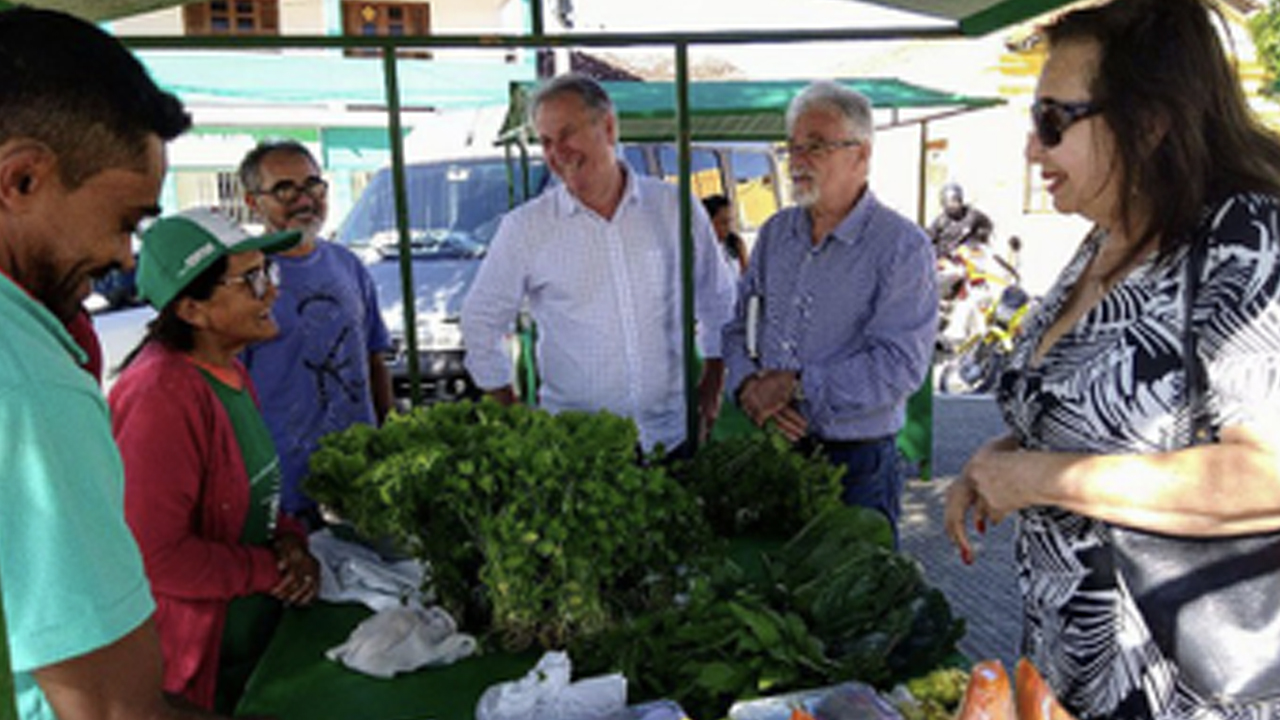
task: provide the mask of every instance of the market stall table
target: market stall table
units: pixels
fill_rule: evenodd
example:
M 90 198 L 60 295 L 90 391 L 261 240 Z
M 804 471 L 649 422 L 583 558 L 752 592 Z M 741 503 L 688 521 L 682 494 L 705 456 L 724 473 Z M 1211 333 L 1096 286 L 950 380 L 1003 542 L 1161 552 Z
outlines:
M 479 697 L 491 685 L 523 677 L 534 665 L 541 653 L 532 651 L 519 654 L 489 653 L 464 660 L 450 666 L 426 668 L 387 680 L 363 675 L 325 657 L 325 651 L 345 641 L 357 625 L 373 613 L 363 605 L 319 603 L 311 607 L 287 610 L 261 662 L 249 682 L 236 714 L 268 716 L 282 720 L 472 720 Z
M 236 714 L 269 716 L 281 720 L 473 720 L 475 707 L 483 691 L 493 684 L 522 678 L 536 663 L 542 652 L 536 648 L 519 654 L 488 652 L 445 667 L 426 668 L 385 680 L 361 674 L 325 657 L 325 651 L 346 641 L 357 625 L 373 613 L 363 605 L 319 602 L 310 607 L 287 609 L 265 654 L 248 684 Z M 737 538 L 730 541 L 727 556 L 750 576 L 762 574 L 761 553 L 777 550 L 784 541 L 774 538 Z

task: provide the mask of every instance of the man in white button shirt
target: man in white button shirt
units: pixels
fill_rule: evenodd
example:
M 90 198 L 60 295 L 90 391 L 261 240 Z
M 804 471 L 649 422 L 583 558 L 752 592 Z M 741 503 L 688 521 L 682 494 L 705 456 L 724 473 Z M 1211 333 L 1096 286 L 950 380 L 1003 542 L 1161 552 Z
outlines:
M 503 339 L 513 331 L 517 314 L 525 302 L 539 330 L 536 355 L 541 381 L 538 404 L 549 410 L 607 410 L 635 420 L 645 452 L 660 445 L 670 453 L 687 443 L 681 310 L 679 192 L 676 186 L 639 174 L 616 155 L 617 119 L 609 95 L 592 78 L 571 74 L 552 79 L 534 98 L 531 115 L 548 166 L 563 182 L 508 214 L 503 220 L 462 308 L 462 328 L 467 349 L 466 366 L 477 385 L 504 403 L 516 402 L 511 362 Z M 695 310 L 700 348 L 706 360 L 699 384 L 699 410 L 704 431 L 719 413 L 723 379 L 719 330 L 731 316 L 736 291 L 732 274 L 718 256 L 712 228 L 698 202 L 693 204 Z

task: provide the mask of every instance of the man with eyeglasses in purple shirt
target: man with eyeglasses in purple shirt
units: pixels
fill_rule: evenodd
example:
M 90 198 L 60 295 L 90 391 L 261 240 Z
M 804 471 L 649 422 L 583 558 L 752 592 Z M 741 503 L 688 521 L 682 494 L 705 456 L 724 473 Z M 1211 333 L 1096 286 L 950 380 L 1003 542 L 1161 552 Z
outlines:
M 380 424 L 392 406 L 392 391 L 383 356 L 392 344 L 379 310 L 375 285 L 363 263 L 346 247 L 318 238 L 327 215 L 327 184 L 315 159 L 305 146 L 293 140 L 264 141 L 246 155 L 238 171 L 248 205 L 263 220 L 267 231 L 300 230 L 304 238 L 295 248 L 273 256 L 281 272 L 280 295 L 272 311 L 281 330 L 276 338 L 248 347 L 242 357 L 259 392 L 262 410 L 281 458 L 282 474 L 281 505 L 285 512 L 315 528 L 322 524 L 316 503 L 299 488 L 320 437 L 356 423 Z
M 935 335 L 937 298 L 933 254 L 928 238 L 916 224 L 881 203 L 867 185 L 873 138 L 871 105 L 863 95 L 836 83 L 817 81 L 792 100 L 787 114 L 789 167 L 796 206 L 780 210 L 761 228 L 740 293 L 734 319 L 725 327 L 722 347 L 727 369 L 727 384 L 742 409 L 759 426 L 773 425 L 802 450 L 818 449 L 834 464 L 845 467 L 843 501 L 879 510 L 889 521 L 896 536 L 904 478 L 898 466 L 895 436 L 904 424 L 906 400 L 921 384 L 929 367 Z

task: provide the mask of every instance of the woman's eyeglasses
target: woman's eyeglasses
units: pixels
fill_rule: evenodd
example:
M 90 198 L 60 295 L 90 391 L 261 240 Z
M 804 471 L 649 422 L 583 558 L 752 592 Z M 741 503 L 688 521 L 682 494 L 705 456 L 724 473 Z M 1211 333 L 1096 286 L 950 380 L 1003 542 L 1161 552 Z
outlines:
M 271 287 L 278 287 L 280 282 L 280 274 L 279 267 L 274 263 L 268 260 L 262 265 L 253 268 L 238 276 L 220 278 L 219 284 L 226 285 L 244 284 L 249 290 L 254 299 L 262 301 Z
M 275 200 L 284 205 L 292 204 L 304 193 L 317 200 L 323 198 L 327 191 L 328 183 L 320 177 L 310 176 L 303 181 L 300 185 L 291 180 L 281 180 L 268 189 L 254 191 L 258 195 L 271 195 Z
M 1069 127 L 1079 121 L 1100 113 L 1102 108 L 1091 101 L 1071 102 L 1063 102 L 1048 98 L 1040 98 L 1033 103 L 1031 111 L 1034 127 L 1039 143 L 1046 148 L 1052 148 L 1061 143 L 1063 135 Z

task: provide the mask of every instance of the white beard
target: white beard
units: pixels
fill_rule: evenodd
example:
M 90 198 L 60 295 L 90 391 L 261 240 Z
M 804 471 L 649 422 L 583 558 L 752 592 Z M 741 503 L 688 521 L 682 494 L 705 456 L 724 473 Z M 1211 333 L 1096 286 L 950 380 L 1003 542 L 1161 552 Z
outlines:
M 815 185 L 811 184 L 806 187 L 802 187 L 793 183 L 791 190 L 792 200 L 799 207 L 807 209 L 816 205 L 820 198 L 820 189 Z

